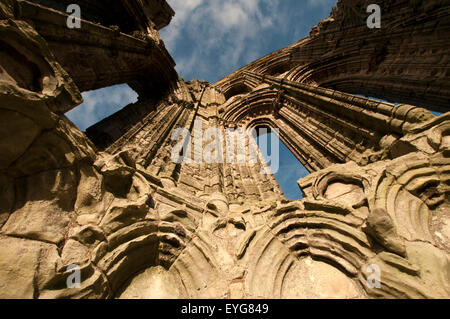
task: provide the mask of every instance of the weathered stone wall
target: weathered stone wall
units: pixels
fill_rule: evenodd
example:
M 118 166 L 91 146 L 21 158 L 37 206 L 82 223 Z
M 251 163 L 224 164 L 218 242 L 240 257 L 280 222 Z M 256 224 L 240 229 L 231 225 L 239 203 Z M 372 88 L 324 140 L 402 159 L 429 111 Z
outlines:
M 17 1 L 14 8 L 17 18 L 26 22 L 33 26 L 36 30 L 46 41 L 56 59 L 69 75 L 81 91 L 91 90 L 122 83 L 129 83 L 141 96 L 160 97 L 164 91 L 168 90 L 172 82 L 177 80 L 177 75 L 174 69 L 175 63 L 168 53 L 156 29 L 150 27 L 131 33 L 121 33 L 121 29 L 116 25 L 104 25 L 84 20 L 80 29 L 70 29 L 66 27 L 67 14 L 26 1 Z M 103 12 L 110 12 L 110 10 L 103 8 Z M 83 9 L 82 18 L 85 11 Z
M 4 0 L 0 6 L 0 298 L 400 298 L 448 298 L 450 294 L 450 181 L 450 112 L 437 118 L 421 107 L 403 104 L 398 106 L 344 93 L 346 76 L 354 83 L 364 83 L 365 93 L 401 99 L 417 88 L 429 87 L 429 79 L 416 76 L 423 71 L 446 66 L 444 38 L 448 36 L 448 7 L 437 0 L 411 7 L 408 1 L 385 1 L 392 27 L 402 36 L 409 33 L 416 45 L 431 44 L 419 71 L 393 74 L 377 71 L 384 62 L 393 59 L 393 46 L 388 45 L 385 60 L 378 60 L 363 81 L 352 63 L 364 66 L 375 54 L 370 50 L 356 50 L 361 22 L 357 13 L 367 2 L 354 0 L 355 6 L 339 1 L 331 16 L 312 31 L 311 37 L 261 59 L 214 84 L 179 79 L 158 35 L 152 31 L 144 40 L 138 34 L 128 35 L 104 25 L 95 25 L 85 21 L 84 38 L 65 27 L 65 14 L 26 1 Z M 298 202 L 285 198 L 272 174 L 260 174 L 270 167 L 261 157 L 256 163 L 173 162 L 170 155 L 177 141 L 170 138 L 176 128 L 184 128 L 193 134 L 203 134 L 209 128 L 251 128 L 263 126 L 279 128 L 280 137 L 312 174 L 298 182 L 305 198 Z M 126 82 L 139 86 L 141 100 L 97 124 L 83 133 L 62 114 L 81 103 L 83 90 Z M 440 108 L 447 108 L 449 79 L 445 72 L 429 74 L 436 85 L 403 102 L 423 100 Z M 81 287 L 72 289 L 67 287 L 71 264 L 81 267 Z M 376 264 L 381 269 L 381 287 L 369 288 L 368 266 Z M 380 32 L 369 43 L 398 43 L 397 34 Z M 422 9 L 441 21 L 434 25 L 420 14 Z M 408 14 L 417 24 L 399 23 L 399 14 Z M 413 63 L 406 54 L 397 54 L 398 64 Z M 166 19 L 158 13 L 149 20 Z M 250 148 L 255 141 L 249 139 L 244 148 Z M 193 154 L 200 152 L 191 140 Z M 342 57 L 331 61 L 327 54 Z M 88 51 L 93 60 L 82 55 Z M 157 78 L 163 86 L 153 85 Z M 346 72 L 334 72 L 336 66 Z
M 387 1 L 380 1 L 382 12 L 382 28 L 368 29 L 366 22 L 368 15 L 365 9 L 374 1 L 366 0 L 339 0 L 331 15 L 312 30 L 310 36 L 294 44 L 266 56 L 235 72 L 217 83 L 217 87 L 225 94 L 236 84 L 243 81 L 252 88 L 251 81 L 242 72 L 246 71 L 269 75 L 281 75 L 284 79 L 354 94 L 360 94 L 372 97 L 425 107 L 440 112 L 449 112 L 448 99 L 450 92 L 448 79 L 450 75 L 448 68 L 449 58 L 448 35 L 450 31 L 450 8 L 447 2 L 438 0 L 418 1 L 403 0 Z

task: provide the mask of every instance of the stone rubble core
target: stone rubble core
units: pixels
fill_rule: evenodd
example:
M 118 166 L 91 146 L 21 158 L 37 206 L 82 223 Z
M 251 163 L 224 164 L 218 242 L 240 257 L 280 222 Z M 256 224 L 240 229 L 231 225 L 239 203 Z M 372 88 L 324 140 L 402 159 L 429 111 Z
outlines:
M 338 1 L 329 18 L 321 22 L 307 38 L 249 64 L 214 84 L 196 80 L 187 82 L 177 76 L 173 62 L 157 31 L 169 23 L 174 13 L 164 0 L 120 0 L 112 7 L 105 1 L 79 1 L 86 15 L 80 30 L 66 28 L 65 1 L 37 1 L 1 0 L 0 11 L 0 298 L 450 298 L 450 112 L 436 117 L 422 107 L 447 113 L 450 99 L 450 4 L 436 0 L 421 1 L 399 0 L 382 2 L 383 28 L 370 31 L 365 24 L 367 0 Z M 298 201 L 286 199 L 273 175 L 260 174 L 267 162 L 235 164 L 173 163 L 169 157 L 176 141 L 170 140 L 172 130 L 183 127 L 194 131 L 194 120 L 202 120 L 202 129 L 278 127 L 280 138 L 312 175 L 298 181 L 305 199 Z M 139 93 L 139 100 L 82 132 L 63 114 L 83 102 L 80 91 L 90 90 L 126 82 Z M 80 265 L 82 282 L 80 289 L 67 289 L 68 265 Z M 381 271 L 381 288 L 368 287 L 369 265 L 377 265 Z M 403 103 L 397 105 L 353 95 L 362 94 Z

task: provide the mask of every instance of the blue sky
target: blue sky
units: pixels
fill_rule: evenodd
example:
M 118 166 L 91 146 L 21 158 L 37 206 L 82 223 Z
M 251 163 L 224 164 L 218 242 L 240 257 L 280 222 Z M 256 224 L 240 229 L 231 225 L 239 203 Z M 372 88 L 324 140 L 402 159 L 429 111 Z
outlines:
M 177 63 L 176 70 L 186 81 L 195 78 L 208 81 L 213 83 L 243 66 L 267 54 L 294 43 L 308 36 L 311 28 L 323 19 L 328 17 L 337 0 L 167 0 L 176 13 L 170 25 L 159 31 L 169 52 Z M 69 118 L 83 130 L 127 105 L 137 100 L 137 95 L 125 84 L 99 90 L 82 93 L 85 102 L 67 114 Z
M 272 171 L 286 197 L 292 199 L 301 199 L 302 197 L 301 191 L 297 184 L 298 179 L 307 176 L 309 173 L 306 169 L 295 157 L 287 147 L 278 137 L 277 135 L 271 132 L 265 133 L 261 130 L 257 140 L 263 155 L 270 167 L 273 167 Z M 276 155 L 272 152 L 278 152 L 278 157 L 279 161 L 278 170 L 276 165 L 274 165 L 272 161 L 276 160 Z M 266 147 L 262 144 L 266 142 Z M 265 138 L 261 139 L 262 138 L 265 134 Z
M 79 106 L 66 113 L 66 116 L 73 122 L 84 132 L 87 128 L 108 116 L 118 111 L 127 105 L 136 102 L 138 97 L 138 94 L 132 90 L 126 83 L 92 91 L 82 92 L 84 102 Z
M 294 43 L 308 36 L 311 28 L 329 15 L 337 0 L 167 0 L 176 13 L 170 25 L 160 31 L 162 37 L 169 52 L 177 63 L 176 70 L 186 81 L 195 78 L 213 83 L 243 66 L 265 55 Z M 84 103 L 66 114 L 70 119 L 83 130 L 129 104 L 137 101 L 137 94 L 127 86 L 123 84 L 95 91 L 83 92 Z M 302 196 L 295 181 L 308 173 L 284 145 L 280 142 L 280 168 L 276 177 L 288 198 L 297 199 Z
M 177 63 L 176 70 L 186 81 L 195 78 L 213 83 L 243 66 L 265 55 L 294 43 L 308 36 L 311 28 L 323 19 L 329 16 L 332 6 L 336 4 L 336 0 L 167 0 L 176 13 L 170 25 L 160 31 L 162 37 L 169 52 Z M 84 103 L 68 113 L 68 117 L 83 130 L 129 104 L 137 101 L 137 94 L 125 84 L 83 93 Z M 306 171 L 284 144 L 280 142 L 280 169 L 275 175 L 287 197 L 297 199 L 302 196 L 296 182 L 299 178 L 308 175 Z
M 337 0 L 167 0 L 176 13 L 170 25 L 160 31 L 167 48 L 174 58 L 177 64 L 176 69 L 183 78 L 190 80 L 195 77 L 201 80 L 206 80 L 213 83 L 243 66 L 267 54 L 294 43 L 308 36 L 311 28 L 323 19 L 329 16 L 332 6 L 336 4 Z
M 280 141 L 279 145 L 280 145 L 279 151 L 280 157 L 280 166 L 278 172 L 274 174 L 278 182 L 286 197 L 292 199 L 301 199 L 302 197 L 301 191 L 297 183 L 298 179 L 305 177 L 310 174 L 306 169 L 297 159 L 285 145 Z

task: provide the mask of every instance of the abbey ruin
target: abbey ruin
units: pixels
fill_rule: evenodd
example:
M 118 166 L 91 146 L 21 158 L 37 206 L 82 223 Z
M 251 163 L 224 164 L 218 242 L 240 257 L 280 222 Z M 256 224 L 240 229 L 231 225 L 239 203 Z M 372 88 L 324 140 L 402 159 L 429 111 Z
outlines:
M 383 28 L 368 29 L 366 24 L 368 0 L 339 0 L 329 16 L 312 30 L 309 37 L 259 59 L 215 83 L 182 80 L 157 31 L 169 24 L 175 13 L 164 0 L 76 1 L 83 9 L 81 28 L 68 28 L 66 8 L 72 0 L 0 0 L 0 298 L 450 298 L 450 16 L 450 2 L 438 0 L 377 0 L 383 11 Z M 170 154 L 176 142 L 170 138 L 175 128 L 195 129 L 194 121 L 202 122 L 202 128 L 279 128 L 279 137 L 311 174 L 297 182 L 305 197 L 298 201 L 286 199 L 273 175 L 260 173 L 268 164 L 263 159 L 253 163 L 174 163 Z M 125 82 L 139 94 L 139 100 L 82 132 L 64 114 L 82 103 L 81 92 L 97 89 Z M 76 288 L 67 285 L 71 265 L 79 266 L 81 282 Z M 381 274 L 379 285 L 370 285 L 375 269 Z M 400 103 L 396 105 L 363 96 Z M 429 110 L 441 112 L 442 116 L 434 116 Z

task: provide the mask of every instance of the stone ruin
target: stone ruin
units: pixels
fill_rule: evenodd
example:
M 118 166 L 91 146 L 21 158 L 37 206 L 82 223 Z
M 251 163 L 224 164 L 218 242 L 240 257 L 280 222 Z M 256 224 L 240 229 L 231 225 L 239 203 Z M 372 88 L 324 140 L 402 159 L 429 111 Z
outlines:
M 309 37 L 251 63 L 214 84 L 196 80 L 185 81 L 179 77 L 157 30 L 169 24 L 174 12 L 164 0 L 76 1 L 83 9 L 82 29 L 66 27 L 68 0 L 0 0 L 0 298 L 450 298 L 450 112 L 450 30 L 450 4 L 445 1 L 382 0 L 383 28 L 369 30 L 366 24 L 368 0 L 339 0 L 328 18 L 316 25 Z M 194 131 L 194 121 L 201 121 L 203 128 L 279 128 L 279 137 L 311 174 L 297 182 L 305 197 L 301 200 L 286 199 L 273 175 L 260 174 L 268 165 L 263 159 L 255 163 L 173 163 L 170 154 L 175 142 L 170 137 L 176 127 Z M 139 95 L 139 101 L 126 107 L 83 132 L 63 115 L 83 102 L 80 92 L 127 82 Z M 69 266 L 78 265 L 81 277 L 80 288 L 68 288 Z M 375 264 L 382 277 L 377 288 L 369 285 Z M 402 103 L 398 105 L 367 98 L 361 95 Z M 427 109 L 442 112 L 441 116 L 432 115 Z

